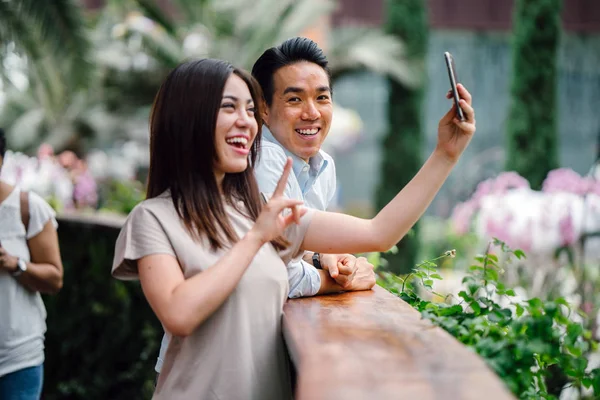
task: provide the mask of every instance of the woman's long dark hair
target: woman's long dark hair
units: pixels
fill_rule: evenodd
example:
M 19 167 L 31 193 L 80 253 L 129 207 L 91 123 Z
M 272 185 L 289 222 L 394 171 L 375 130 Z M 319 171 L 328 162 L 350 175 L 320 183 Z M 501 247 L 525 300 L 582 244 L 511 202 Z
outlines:
M 257 158 L 261 135 L 261 90 L 252 76 L 224 61 L 211 59 L 203 59 L 184 62 L 169 74 L 156 95 L 150 118 L 150 162 L 147 193 L 147 198 L 154 198 L 168 190 L 179 215 L 192 236 L 199 238 L 205 235 L 208 239 L 212 249 L 222 248 L 228 243 L 234 243 L 238 238 L 225 211 L 224 199 L 239 212 L 255 221 L 260 213 L 262 203 L 253 169 Z M 247 84 L 256 108 L 254 115 L 258 124 L 258 132 L 250 151 L 248 168 L 243 172 L 225 175 L 222 185 L 222 196 L 215 177 L 214 168 L 216 159 L 215 130 L 225 84 L 231 74 L 235 74 Z M 272 243 L 278 248 L 284 248 L 287 242 L 282 237 Z M 243 201 L 246 210 L 241 210 L 237 205 L 237 200 Z

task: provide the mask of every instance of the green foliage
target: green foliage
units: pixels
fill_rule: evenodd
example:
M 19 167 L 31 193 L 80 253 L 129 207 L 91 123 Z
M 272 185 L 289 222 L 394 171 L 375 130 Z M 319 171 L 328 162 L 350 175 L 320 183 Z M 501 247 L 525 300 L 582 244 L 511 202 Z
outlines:
M 498 256 L 489 252 L 477 257 L 462 281 L 464 289 L 460 291 L 457 298 L 451 295 L 445 297 L 433 291 L 434 281 L 443 279 L 437 272 L 436 261 L 446 257 L 453 257 L 452 250 L 435 259 L 422 262 L 415 270 L 404 278 L 383 274 L 381 284 L 416 308 L 423 316 L 447 331 L 462 343 L 476 351 L 503 380 L 513 393 L 523 399 L 558 399 L 562 390 L 568 385 L 593 390 L 594 396 L 600 396 L 600 369 L 589 370 L 587 356 L 598 347 L 591 334 L 577 319 L 584 319 L 583 315 L 577 315 L 564 298 L 545 301 L 535 298 L 527 300 L 516 300 L 516 292 L 498 281 L 503 271 L 498 262 Z M 495 243 L 507 255 L 520 259 L 526 256 L 519 250 L 512 250 L 496 239 Z M 438 297 L 442 300 L 437 302 L 425 300 L 418 294 L 424 290 Z
M 89 53 L 90 45 L 85 29 L 85 23 L 82 17 L 81 6 L 73 0 L 20 0 L 16 1 L 0 1 L 0 42 L 3 46 L 11 42 L 15 43 L 18 51 L 26 55 L 35 63 L 38 63 L 37 68 L 38 75 L 43 75 L 44 68 L 51 64 L 51 68 L 66 67 L 71 75 L 68 79 L 82 85 L 88 77 L 90 61 L 87 57 Z
M 383 141 L 383 158 L 381 170 L 381 182 L 377 190 L 376 204 L 378 209 L 384 207 L 397 193 L 398 189 L 406 185 L 418 171 L 422 164 L 421 156 L 423 139 L 422 122 L 423 85 L 416 87 L 409 87 L 391 78 L 389 82 L 390 88 L 388 110 L 389 131 Z M 428 30 L 426 12 L 426 2 L 422 0 L 388 0 L 386 4 L 387 16 L 386 31 L 404 40 L 406 47 L 406 57 L 416 63 L 424 62 L 427 46 Z M 417 222 L 410 235 L 406 235 L 398 245 L 398 253 L 386 256 L 388 268 L 396 273 L 405 272 L 415 263 L 419 248 L 419 226 Z
M 136 205 L 145 199 L 145 191 L 141 182 L 135 181 L 111 180 L 100 185 L 100 201 L 101 199 L 100 209 L 104 211 L 109 211 L 127 215 L 131 212 Z
M 109 275 L 118 229 L 84 224 L 60 219 L 59 237 L 65 272 L 63 289 L 57 295 L 44 297 L 48 314 L 47 321 L 44 400 L 71 399 L 101 399 L 122 400 L 150 398 L 154 387 L 154 367 L 163 330 L 147 303 L 139 285 L 118 281 Z
M 557 112 L 557 51 L 561 29 L 560 14 L 562 6 L 561 0 L 516 0 L 514 16 L 513 73 L 511 91 L 512 99 L 508 123 L 508 152 L 506 170 L 514 170 L 527 179 L 534 189 L 540 189 L 543 181 L 549 171 L 559 166 L 556 116 Z

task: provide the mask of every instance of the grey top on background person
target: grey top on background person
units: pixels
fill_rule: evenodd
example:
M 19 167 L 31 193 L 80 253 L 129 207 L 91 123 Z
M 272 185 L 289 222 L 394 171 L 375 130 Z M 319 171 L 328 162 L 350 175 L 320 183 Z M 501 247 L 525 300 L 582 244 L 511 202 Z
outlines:
M 185 337 L 174 336 L 169 345 L 153 399 L 186 400 L 193 398 L 208 400 L 239 399 L 284 400 L 292 398 L 288 358 L 280 326 L 283 305 L 288 295 L 288 282 L 285 264 L 298 252 L 312 216 L 311 211 L 301 219 L 301 225 L 292 225 L 285 233 L 291 244 L 287 249 L 278 253 L 271 244 L 264 245 L 259 251 L 234 291 L 216 312 L 190 335 Z M 117 241 L 112 273 L 119 279 L 137 279 L 137 260 L 150 254 L 168 254 L 176 257 L 187 280 L 209 268 L 227 253 L 229 249 L 211 250 L 206 238 L 199 242 L 191 237 L 178 216 L 170 196 L 165 195 L 142 202 L 131 212 Z M 237 234 L 241 237 L 253 226 L 253 221 L 235 211 L 232 206 L 226 205 L 226 212 Z M 200 374 L 199 366 L 204 366 Z
M 22 285 L 7 272 L 0 269 L 0 376 L 26 368 L 41 365 L 44 361 L 44 337 L 46 330 L 46 310 L 39 292 L 33 292 Z M 21 216 L 20 197 L 20 188 L 15 188 L 6 199 L 0 203 L 0 244 L 7 252 L 30 263 L 30 254 L 27 241 L 39 234 L 50 220 L 56 229 L 58 225 L 55 218 L 55 212 L 41 197 L 34 193 L 29 192 L 29 212 L 30 216 L 29 225 L 26 230 L 23 224 Z

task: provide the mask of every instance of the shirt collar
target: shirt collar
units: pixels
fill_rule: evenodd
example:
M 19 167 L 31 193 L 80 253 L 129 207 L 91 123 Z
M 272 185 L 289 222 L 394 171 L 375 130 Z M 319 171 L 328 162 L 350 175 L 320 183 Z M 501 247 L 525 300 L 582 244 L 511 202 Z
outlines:
M 262 135 L 263 140 L 276 144 L 284 151 L 286 155 L 292 158 L 293 163 L 292 168 L 295 176 L 300 176 L 304 167 L 308 165 L 310 174 L 311 176 L 318 177 L 325 169 L 328 163 L 326 159 L 324 158 L 321 150 L 314 156 L 309 159 L 308 163 L 285 148 L 274 136 L 266 126 L 263 126 Z

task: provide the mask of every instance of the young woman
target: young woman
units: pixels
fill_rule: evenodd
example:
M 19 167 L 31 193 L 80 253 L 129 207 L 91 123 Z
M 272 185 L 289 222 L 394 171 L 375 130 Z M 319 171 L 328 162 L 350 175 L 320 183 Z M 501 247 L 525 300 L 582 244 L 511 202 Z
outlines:
M 147 199 L 132 211 L 118 238 L 112 272 L 115 277 L 122 279 L 139 278 L 147 300 L 166 330 L 172 335 L 154 397 L 158 399 L 257 400 L 288 399 L 292 397 L 287 358 L 281 330 L 282 310 L 288 291 L 285 263 L 302 249 L 326 253 L 352 253 L 387 250 L 400 240 L 425 210 L 459 158 L 476 130 L 470 94 L 461 85 L 462 107 L 468 117 L 466 122 L 457 121 L 453 108 L 440 120 L 438 145 L 418 174 L 376 217 L 370 220 L 302 208 L 300 202 L 282 196 L 292 164 L 289 159 L 276 190 L 264 206 L 253 176 L 253 166 L 257 156 L 261 122 L 260 104 L 261 94 L 256 82 L 246 73 L 222 61 L 205 59 L 184 63 L 171 72 L 157 94 L 151 117 L 151 156 Z
M 40 197 L 34 193 L 24 193 L 0 179 L 0 399 L 38 400 L 42 392 L 44 353 L 44 335 L 46 331 L 46 312 L 40 293 L 57 293 L 62 286 L 63 271 L 57 236 L 55 214 L 51 207 Z M 0 129 L 0 171 L 2 166 L 6 149 L 5 133 Z

